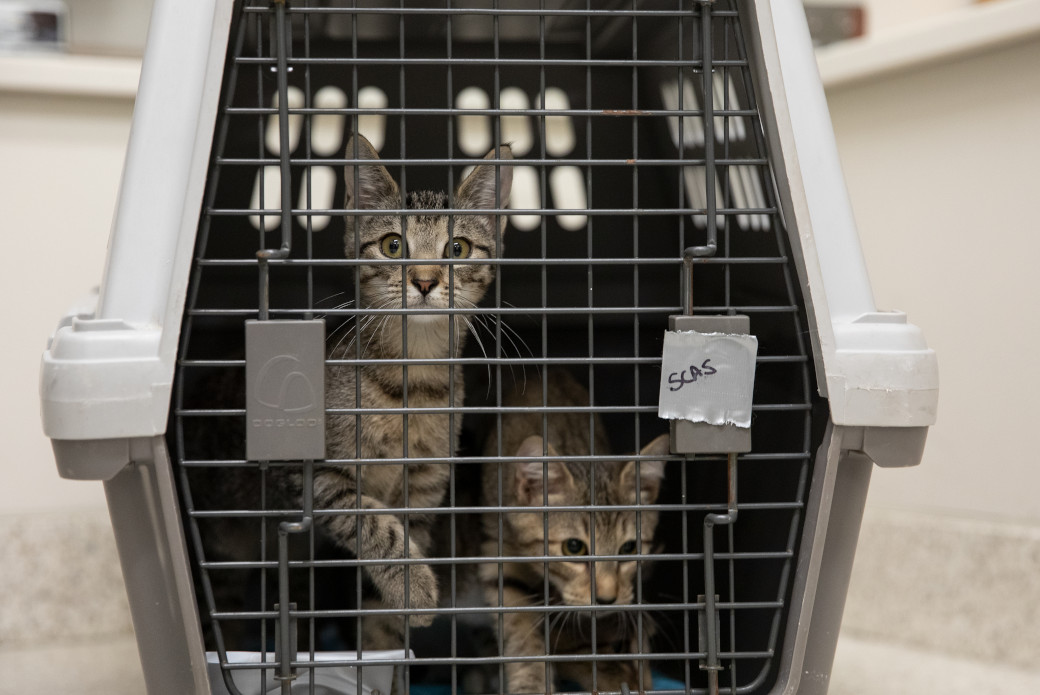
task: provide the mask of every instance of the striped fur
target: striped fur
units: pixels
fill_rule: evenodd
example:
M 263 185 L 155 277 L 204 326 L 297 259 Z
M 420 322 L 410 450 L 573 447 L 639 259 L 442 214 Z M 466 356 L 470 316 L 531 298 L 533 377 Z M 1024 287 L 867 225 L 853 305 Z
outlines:
M 589 561 L 586 556 L 574 556 L 574 561 L 486 563 L 479 568 L 487 603 L 502 608 L 545 605 L 584 606 L 630 605 L 636 600 L 637 560 L 650 554 L 657 521 L 656 511 L 616 511 L 607 509 L 593 512 L 502 513 L 500 538 L 498 512 L 484 514 L 483 556 L 563 557 L 570 538 L 584 543 L 592 555 L 620 555 L 628 542 L 632 561 L 605 560 Z M 664 472 L 663 460 L 594 463 L 552 460 L 557 456 L 609 455 L 606 431 L 599 418 L 580 413 L 550 415 L 545 442 L 541 414 L 532 411 L 502 416 L 502 455 L 547 458 L 543 461 L 509 461 L 484 466 L 484 504 L 505 507 L 605 505 L 654 504 Z M 633 690 L 650 687 L 649 667 L 637 660 L 591 660 L 558 663 L 550 670 L 542 660 L 506 663 L 506 693 L 543 693 L 562 680 L 578 682 L 585 691 L 619 691 L 624 681 Z M 504 657 L 591 653 L 591 611 L 559 612 L 501 612 Z M 648 652 L 649 621 L 639 631 L 636 612 L 596 610 L 596 654 L 632 654 Z M 545 404 L 551 406 L 590 406 L 589 394 L 567 372 L 549 371 Z M 506 397 L 502 405 L 532 409 L 544 405 L 541 383 Z M 668 452 L 668 437 L 662 435 L 642 449 L 641 456 L 665 456 Z M 497 433 L 486 442 L 485 455 L 499 454 Z
M 360 308 L 418 310 L 415 314 L 362 316 L 348 338 L 331 351 L 331 358 L 377 360 L 381 363 L 355 366 L 330 364 L 326 372 L 328 408 L 411 409 L 458 407 L 464 402 L 463 370 L 447 366 L 399 365 L 398 360 L 459 357 L 467 334 L 464 316 L 418 313 L 425 309 L 471 308 L 481 300 L 496 273 L 491 265 L 443 263 L 449 243 L 462 239 L 471 247 L 471 258 L 494 258 L 506 219 L 487 215 L 445 216 L 446 194 L 421 192 L 409 196 L 407 207 L 431 214 L 347 216 L 346 256 L 381 261 L 389 258 L 383 247 L 388 235 L 400 235 L 407 259 L 430 259 L 430 264 L 403 265 L 383 264 L 358 265 Z M 359 557 L 389 561 L 365 567 L 386 605 L 395 608 L 434 608 L 438 602 L 437 582 L 429 565 L 395 563 L 401 558 L 423 559 L 430 550 L 432 514 L 405 511 L 410 508 L 435 508 L 442 504 L 450 472 L 447 463 L 419 462 L 406 465 L 371 463 L 324 466 L 315 475 L 315 506 L 322 509 L 389 508 L 392 513 L 373 515 L 341 515 L 322 517 L 335 542 Z M 461 414 L 336 414 L 329 413 L 327 431 L 328 457 L 340 460 L 422 458 L 446 459 L 454 454 L 461 427 Z M 374 164 L 346 167 L 347 208 L 374 211 L 401 208 L 401 193 L 369 143 L 359 135 L 358 157 Z M 455 208 L 478 210 L 505 205 L 510 193 L 511 168 L 481 165 L 462 182 L 454 197 Z M 413 616 L 412 624 L 429 625 L 432 616 Z M 510 159 L 509 147 L 501 146 L 501 159 Z M 347 144 L 347 158 L 353 158 L 354 141 Z
M 484 212 L 450 218 L 442 212 L 449 201 L 444 193 L 419 192 L 408 197 L 407 207 L 430 212 L 406 217 L 378 212 L 402 208 L 399 189 L 366 139 L 357 141 L 360 158 L 373 163 L 346 167 L 347 209 L 372 210 L 372 214 L 346 217 L 345 254 L 362 261 L 356 269 L 360 291 L 356 305 L 362 309 L 415 309 L 408 315 L 361 315 L 344 335 L 331 332 L 326 371 L 326 409 L 409 409 L 461 407 L 465 388 L 461 368 L 425 365 L 402 366 L 399 360 L 459 357 L 469 328 L 463 315 L 423 314 L 424 309 L 474 308 L 496 276 L 491 264 L 443 264 L 447 243 L 466 240 L 474 258 L 495 259 L 506 220 Z M 462 415 L 407 413 L 326 413 L 327 461 L 315 467 L 312 490 L 316 524 L 338 549 L 362 559 L 383 561 L 363 566 L 379 594 L 379 604 L 366 598 L 365 605 L 420 610 L 438 606 L 438 584 L 425 558 L 431 550 L 431 514 L 407 510 L 439 507 L 445 496 L 450 467 L 444 462 L 382 463 L 386 459 L 446 459 L 455 454 Z M 265 509 L 302 510 L 304 478 L 299 466 L 267 467 L 265 484 L 255 468 L 201 468 L 190 472 L 195 508 L 208 510 Z M 206 521 L 202 534 L 208 560 L 255 560 L 261 546 L 255 521 L 231 516 Z M 455 208 L 479 211 L 507 205 L 512 169 L 481 164 L 460 184 L 453 201 Z M 239 425 L 199 433 L 195 458 L 226 459 L 243 438 Z M 389 619 L 365 616 L 366 648 L 400 647 L 385 635 L 402 633 L 404 618 Z M 231 581 L 228 574 L 212 573 L 218 611 L 241 610 L 243 585 Z M 430 259 L 424 264 L 364 263 L 389 260 L 381 241 L 389 234 L 402 235 L 409 259 Z M 207 389 L 212 398 L 242 401 L 241 375 L 224 375 Z M 410 617 L 411 625 L 430 625 L 432 615 L 419 613 Z M 225 634 L 242 632 L 242 621 L 225 621 Z M 500 159 L 512 158 L 508 146 L 499 147 Z M 363 365 L 344 363 L 358 358 L 378 361 Z M 371 514 L 349 513 L 355 509 L 388 511 Z M 353 158 L 354 141 L 347 145 L 347 158 Z

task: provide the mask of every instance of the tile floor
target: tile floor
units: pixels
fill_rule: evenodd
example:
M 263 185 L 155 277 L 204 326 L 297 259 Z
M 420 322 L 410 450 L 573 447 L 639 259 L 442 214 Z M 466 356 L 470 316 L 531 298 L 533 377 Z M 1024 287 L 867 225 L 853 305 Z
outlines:
M 829 695 L 1035 695 L 1040 692 L 1040 667 L 1032 671 L 996 664 L 964 660 L 940 654 L 875 643 L 843 634 L 839 642 Z M 0 650 L 0 695 L 22 695 L 26 693 L 76 693 L 80 695 L 144 695 L 144 685 L 133 640 L 126 639 L 100 644 L 95 643 L 48 649 Z

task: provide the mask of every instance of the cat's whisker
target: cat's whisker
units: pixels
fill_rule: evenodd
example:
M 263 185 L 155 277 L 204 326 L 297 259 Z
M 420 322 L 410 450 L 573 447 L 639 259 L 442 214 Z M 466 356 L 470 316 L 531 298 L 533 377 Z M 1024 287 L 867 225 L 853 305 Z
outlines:
M 363 315 L 360 320 L 355 323 L 358 325 L 358 330 L 353 332 L 353 336 L 342 354 L 349 354 L 350 349 L 356 339 L 363 335 L 373 322 L 381 317 L 377 314 Z M 387 299 L 374 308 L 379 309 L 385 308 L 393 302 L 393 299 Z M 341 344 L 346 335 L 339 340 Z M 364 351 L 359 358 L 364 358 Z M 340 349 L 338 343 L 335 350 Z
M 481 325 L 490 337 L 496 338 L 496 344 L 500 343 L 499 336 L 503 336 L 508 342 L 517 359 L 524 360 L 524 350 L 527 356 L 533 356 L 532 352 L 527 344 L 515 329 L 508 325 L 500 315 L 477 315 L 473 317 L 479 319 Z M 526 367 L 521 363 L 523 382 L 521 393 L 526 389 Z M 512 364 L 510 364 L 510 374 L 514 384 L 518 383 Z M 497 333 L 490 323 L 492 319 L 501 330 Z M 517 342 L 517 341 L 524 347 L 523 352 Z
M 539 613 L 529 630 L 525 633 L 519 641 L 521 643 L 525 643 L 532 634 L 544 624 L 547 614 L 545 613 Z M 536 605 L 536 601 L 539 597 L 535 595 L 530 595 L 525 598 L 532 602 L 531 605 Z M 550 620 L 550 632 L 551 632 L 553 622 Z
M 343 291 L 337 292 L 324 298 L 320 299 L 315 302 L 315 305 L 319 305 L 325 302 L 343 295 L 347 292 L 345 290 Z M 350 299 L 346 304 L 352 303 L 354 301 Z M 335 308 L 343 308 L 344 305 L 339 305 L 341 306 Z
M 565 627 L 570 615 L 569 613 L 557 613 L 551 618 L 549 626 L 549 631 L 550 639 L 555 633 L 555 638 L 551 644 L 550 653 L 555 652 L 558 646 L 559 640 L 564 631 L 563 628 Z
M 533 356 L 534 354 L 529 345 L 523 339 L 519 331 L 509 324 L 499 314 L 498 319 L 505 331 L 511 332 L 516 339 L 522 344 L 528 356 Z M 517 306 L 507 301 L 502 300 L 501 304 L 510 308 L 518 308 Z M 523 318 L 533 323 L 533 318 L 529 315 L 523 315 Z M 517 346 L 517 358 L 524 358 Z
M 470 331 L 474 336 L 485 358 L 488 358 L 487 351 L 483 344 L 473 323 L 473 321 L 478 321 L 483 327 L 484 323 L 479 315 L 473 315 L 471 320 L 467 318 L 466 321 Z M 490 396 L 490 389 L 492 380 L 490 363 L 487 364 L 488 384 L 488 389 L 485 397 Z M 510 364 L 510 370 L 512 370 L 512 366 Z
M 512 331 L 528 351 L 528 355 L 532 354 L 526 343 L 499 315 L 497 321 L 501 331 L 501 335 L 507 339 L 515 351 L 518 359 L 523 359 L 523 355 L 520 354 L 520 350 L 510 333 Z M 523 385 L 520 392 L 525 392 L 527 380 L 526 375 L 526 367 L 521 363 L 521 369 L 523 380 Z M 516 377 L 511 364 L 510 367 L 510 375 L 516 385 Z
M 336 306 L 324 309 L 326 313 L 319 314 L 315 317 L 320 318 L 324 318 L 328 315 L 327 312 L 336 311 L 341 310 L 348 307 L 353 304 L 354 304 L 354 300 L 349 300 Z M 320 302 L 315 302 L 315 305 L 320 304 Z M 337 294 L 345 294 L 341 292 Z
M 573 617 L 573 621 L 578 632 L 579 637 L 583 641 L 589 641 L 589 637 L 586 637 L 584 629 L 585 623 L 576 612 Z
M 526 341 L 524 341 L 519 332 L 507 323 L 500 317 L 498 317 L 499 322 L 503 330 L 503 334 L 507 336 L 517 353 L 517 358 L 524 358 L 520 350 L 513 338 L 519 341 L 527 352 L 527 356 L 534 356 Z
M 325 341 L 327 344 L 335 338 L 338 333 L 348 327 L 351 324 L 348 322 L 343 322 L 331 331 L 327 333 L 325 337 Z M 347 332 L 349 333 L 349 328 Z
M 639 617 L 643 612 L 625 611 L 620 626 L 620 630 L 623 638 L 637 633 L 638 628 Z
M 458 315 L 466 325 L 470 334 L 472 334 L 485 358 L 488 358 L 486 349 L 478 333 L 473 324 L 472 320 L 468 317 L 463 315 Z M 487 364 L 488 382 L 488 396 L 490 393 L 491 373 L 490 364 Z M 472 318 L 478 318 L 475 314 Z
M 495 338 L 496 334 L 487 323 L 489 317 L 479 314 L 475 314 L 469 317 L 464 317 L 470 327 L 470 331 L 478 342 L 485 357 L 488 357 L 487 351 L 480 339 L 474 323 L 478 324 L 481 327 L 488 333 L 489 337 Z M 490 395 L 491 377 L 490 363 L 488 366 L 488 390 L 487 395 Z M 509 367 L 514 383 L 516 382 L 515 374 L 513 370 L 513 366 L 510 362 Z M 465 301 L 473 308 L 477 308 L 474 303 L 462 298 Z M 514 342 L 514 349 L 517 349 Z
M 337 351 L 345 338 L 349 335 L 352 336 L 341 354 L 349 355 L 351 347 L 355 341 L 375 318 L 374 316 L 363 316 L 352 326 L 350 331 L 342 336 L 336 347 Z
M 342 330 L 346 327 L 353 325 L 349 319 L 339 324 L 333 331 L 326 335 L 326 342 L 329 342 L 336 333 Z M 352 300 L 336 306 L 331 310 L 337 310 L 345 308 L 354 303 Z M 323 314 L 316 317 L 318 318 L 325 318 L 328 314 Z
M 365 359 L 368 353 L 368 350 L 377 336 L 380 337 L 385 329 L 388 322 L 394 315 L 390 314 L 386 314 L 381 317 L 377 316 L 373 317 L 381 319 L 376 327 L 372 332 L 361 354 L 361 359 Z
M 649 611 L 643 611 L 644 623 L 649 619 L 651 634 L 658 640 L 663 640 L 663 645 L 671 650 L 675 650 L 679 649 L 677 636 L 670 631 L 660 629 L 660 620 Z M 643 631 L 646 632 L 646 626 Z
M 349 330 L 348 330 L 340 337 L 332 351 L 333 354 L 348 354 L 351 345 L 353 344 L 356 333 L 355 326 L 351 325 Z M 340 348 L 344 339 L 345 339 L 349 336 L 351 337 L 350 341 L 342 353 L 340 353 Z
M 354 340 L 363 333 L 378 316 L 376 315 L 362 315 L 360 319 L 356 319 L 352 327 L 352 331 L 342 337 L 336 347 L 337 351 L 346 335 L 353 334 L 350 341 L 344 350 L 342 354 L 348 354 L 352 345 L 354 344 Z M 386 305 L 384 301 L 378 308 Z
M 330 342 L 337 337 L 336 344 L 329 350 L 330 354 L 336 354 L 338 351 L 344 339 L 353 334 L 354 330 L 354 326 L 353 322 L 344 322 L 327 336 L 326 337 L 326 343 Z M 339 334 L 338 339 L 337 334 Z

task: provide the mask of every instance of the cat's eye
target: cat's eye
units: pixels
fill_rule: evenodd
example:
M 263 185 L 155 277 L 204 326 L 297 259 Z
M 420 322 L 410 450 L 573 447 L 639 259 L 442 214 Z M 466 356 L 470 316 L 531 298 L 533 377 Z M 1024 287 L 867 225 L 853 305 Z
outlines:
M 584 555 L 588 555 L 588 545 L 583 541 L 576 538 L 572 538 L 563 542 L 562 546 L 563 554 L 573 556 Z
M 460 238 L 456 238 L 445 245 L 444 254 L 444 258 L 468 258 L 472 250 L 470 244 L 467 240 Z
M 635 541 L 626 541 L 619 549 L 618 554 L 620 555 L 635 554 L 637 550 L 637 545 Z
M 397 234 L 388 234 L 381 240 L 381 247 L 383 254 L 390 258 L 400 258 L 402 254 L 403 244 L 401 237 Z

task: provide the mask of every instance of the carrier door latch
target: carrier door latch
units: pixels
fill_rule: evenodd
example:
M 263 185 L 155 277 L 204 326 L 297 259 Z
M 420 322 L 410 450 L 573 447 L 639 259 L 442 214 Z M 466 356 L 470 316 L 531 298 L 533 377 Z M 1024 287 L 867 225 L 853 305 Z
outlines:
M 714 255 L 715 248 L 691 247 L 684 252 L 682 274 L 683 295 L 682 300 L 683 314 L 670 316 L 662 357 L 662 374 L 658 408 L 659 417 L 670 420 L 671 450 L 675 454 L 746 453 L 751 451 L 751 416 L 758 341 L 750 332 L 750 318 L 746 315 L 693 315 L 693 266 L 697 258 Z
M 754 361 L 757 354 L 757 341 L 750 333 L 750 319 L 744 315 L 716 316 L 684 316 L 669 316 L 669 332 L 666 336 L 666 351 L 662 367 L 660 415 L 670 420 L 671 452 L 679 454 L 744 453 L 751 451 L 750 405 L 754 379 Z M 725 421 L 735 415 L 739 421 L 746 416 L 747 426 Z M 669 340 L 676 344 L 674 356 L 667 351 Z

